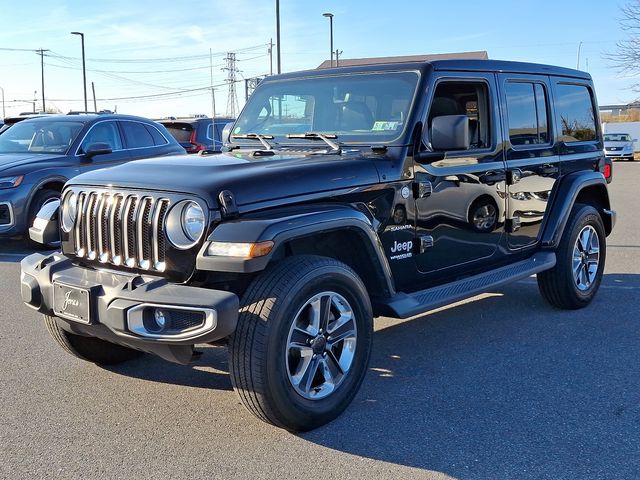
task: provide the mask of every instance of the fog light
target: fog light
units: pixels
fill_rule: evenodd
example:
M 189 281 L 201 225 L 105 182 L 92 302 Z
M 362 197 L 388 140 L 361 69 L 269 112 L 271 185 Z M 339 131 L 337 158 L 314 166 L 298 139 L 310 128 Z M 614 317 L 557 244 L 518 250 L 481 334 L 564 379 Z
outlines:
M 158 308 L 145 310 L 145 314 L 143 320 L 143 325 L 146 330 L 150 332 L 157 333 L 163 332 L 169 329 L 171 324 L 171 316 L 169 312 Z
M 154 313 L 154 318 L 156 323 L 160 330 L 164 329 L 165 325 L 166 327 L 167 320 L 163 311 L 161 310 L 155 310 Z

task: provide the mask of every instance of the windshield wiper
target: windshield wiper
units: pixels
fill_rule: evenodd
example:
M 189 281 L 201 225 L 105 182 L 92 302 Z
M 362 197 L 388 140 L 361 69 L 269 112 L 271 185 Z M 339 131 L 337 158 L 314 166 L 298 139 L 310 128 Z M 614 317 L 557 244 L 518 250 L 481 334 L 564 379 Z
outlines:
M 270 151 L 274 150 L 273 149 L 272 145 L 266 140 L 275 138 L 271 135 L 265 135 L 254 133 L 247 133 L 245 134 L 234 134 L 230 135 L 234 138 L 243 139 L 248 139 L 259 140 L 265 148 L 266 150 Z
M 338 139 L 337 135 L 333 134 L 324 134 L 316 132 L 309 132 L 301 134 L 287 134 L 286 137 L 293 139 L 299 139 L 322 140 L 332 149 L 325 153 L 329 154 L 341 154 L 342 150 L 340 146 L 335 142 L 330 139 Z

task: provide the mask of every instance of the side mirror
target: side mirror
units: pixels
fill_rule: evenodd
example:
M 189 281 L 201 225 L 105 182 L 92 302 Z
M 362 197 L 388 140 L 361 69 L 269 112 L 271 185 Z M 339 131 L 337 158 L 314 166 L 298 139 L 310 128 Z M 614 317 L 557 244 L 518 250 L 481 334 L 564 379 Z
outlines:
M 103 155 L 112 153 L 112 149 L 110 145 L 106 143 L 93 143 L 89 145 L 84 153 L 84 157 L 88 160 L 98 155 Z
M 221 142 L 221 148 L 229 143 L 230 143 L 230 135 L 235 122 L 230 122 L 225 125 L 222 131 L 220 140 Z
M 465 115 L 446 115 L 433 118 L 431 129 L 431 144 L 434 151 L 464 150 L 468 149 L 470 144 L 469 129 L 469 118 Z
M 47 246 L 54 246 L 58 244 L 60 240 L 59 233 L 59 216 L 60 200 L 56 199 L 45 203 L 37 214 L 32 226 L 29 229 L 29 236 L 32 241 Z

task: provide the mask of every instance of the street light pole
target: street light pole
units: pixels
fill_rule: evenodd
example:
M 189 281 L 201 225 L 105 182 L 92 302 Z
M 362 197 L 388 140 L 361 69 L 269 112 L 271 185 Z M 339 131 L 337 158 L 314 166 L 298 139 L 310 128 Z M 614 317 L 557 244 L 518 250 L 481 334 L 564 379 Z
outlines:
M 333 19 L 334 15 L 331 13 L 326 12 L 328 13 L 323 13 L 323 17 L 328 17 L 330 21 L 330 66 L 333 67 L 333 56 L 334 52 L 333 47 Z
M 84 111 L 86 112 L 88 111 L 87 100 L 87 87 L 86 78 L 85 57 L 84 34 L 84 33 L 75 31 L 70 33 L 74 35 L 78 35 L 81 37 L 82 55 L 83 82 L 84 94 Z
M 276 35 L 277 57 L 277 73 L 280 74 L 281 72 L 281 59 L 280 24 L 280 15 L 279 0 L 276 0 Z

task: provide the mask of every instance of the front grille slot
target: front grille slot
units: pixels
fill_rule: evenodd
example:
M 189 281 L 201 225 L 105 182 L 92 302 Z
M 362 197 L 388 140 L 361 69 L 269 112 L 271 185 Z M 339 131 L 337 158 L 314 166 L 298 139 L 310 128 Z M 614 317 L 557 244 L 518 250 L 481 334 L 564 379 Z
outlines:
M 166 243 L 164 231 L 165 220 L 171 201 L 166 198 L 157 198 L 149 195 L 141 196 L 131 194 L 104 192 L 83 192 L 78 192 L 78 211 L 74 231 L 74 246 L 76 256 L 90 260 L 94 260 L 119 266 L 123 265 L 130 268 L 163 272 L 166 268 L 165 259 L 165 249 Z

